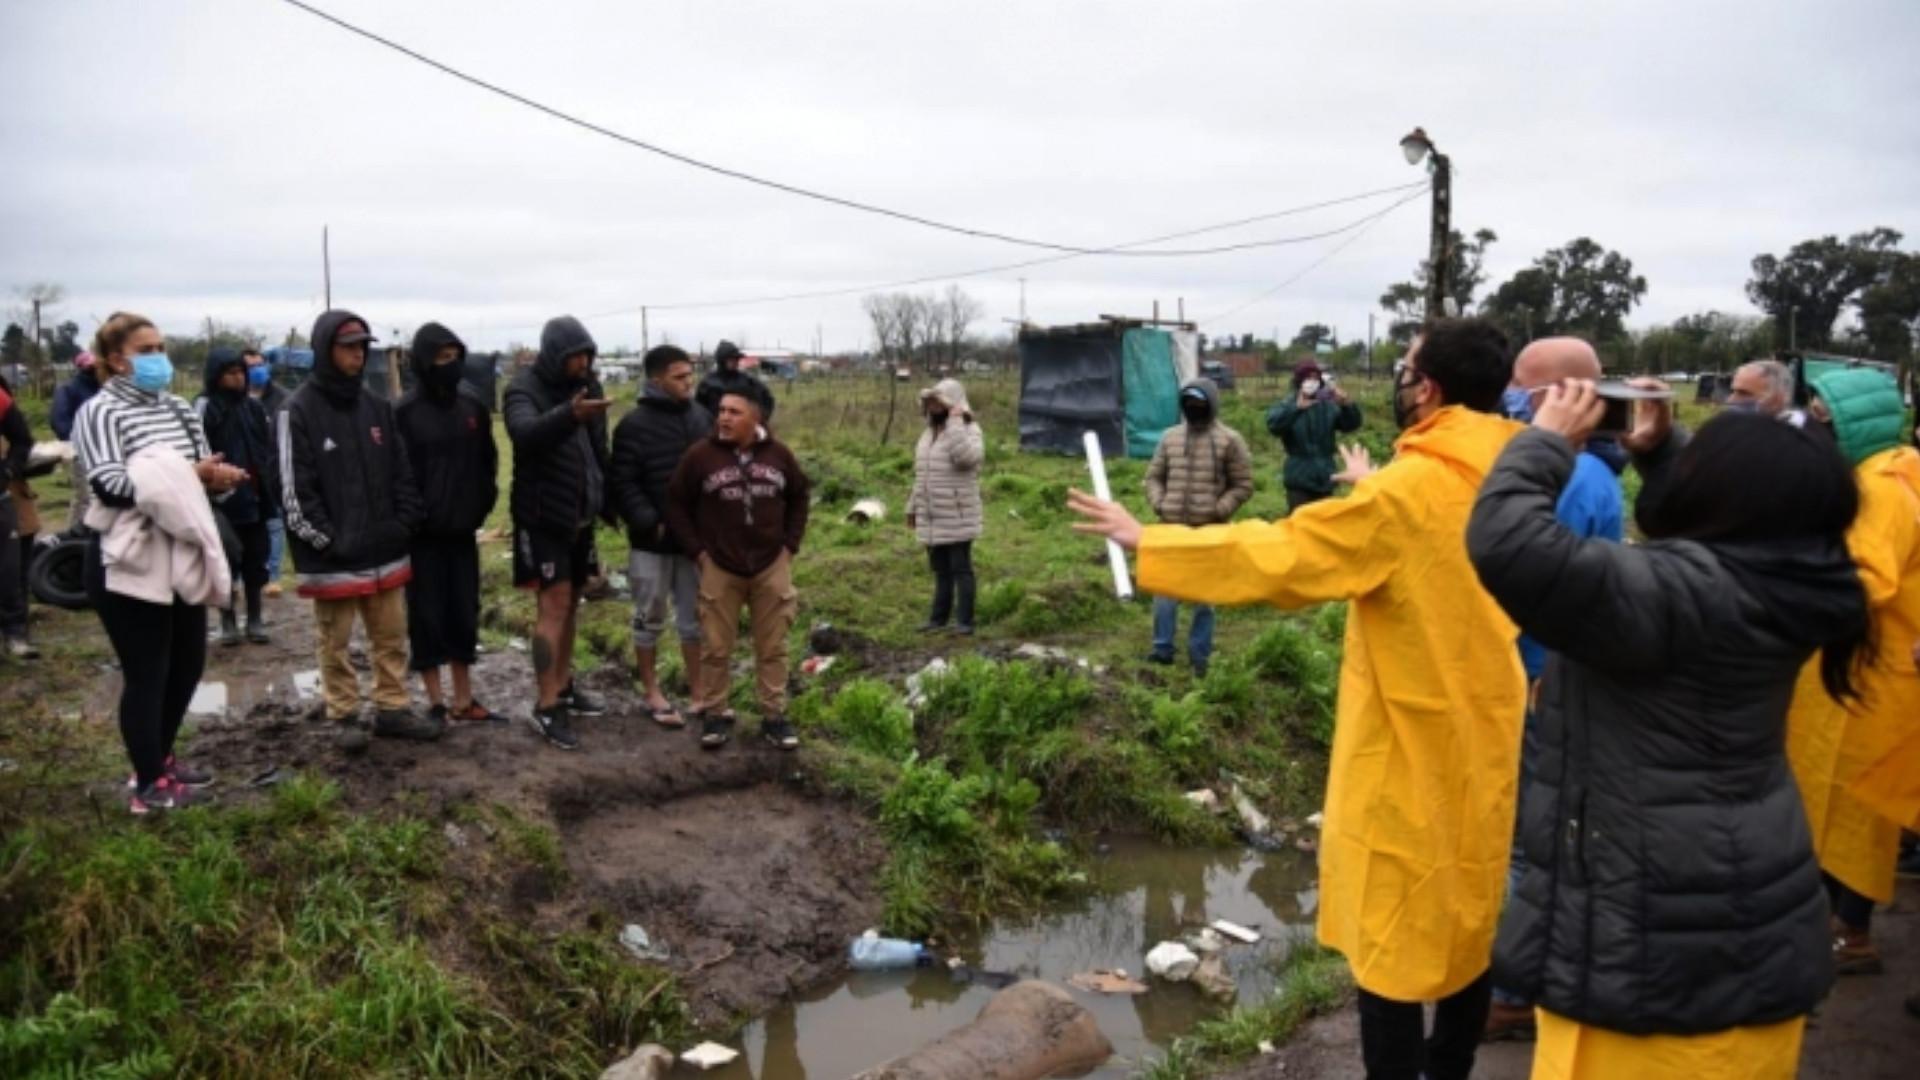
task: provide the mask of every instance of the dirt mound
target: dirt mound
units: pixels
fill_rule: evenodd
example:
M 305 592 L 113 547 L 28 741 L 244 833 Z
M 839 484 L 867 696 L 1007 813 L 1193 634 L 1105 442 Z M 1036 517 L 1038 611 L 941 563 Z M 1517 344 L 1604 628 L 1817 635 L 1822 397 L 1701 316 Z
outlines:
M 291 640 L 268 651 L 213 650 L 206 681 L 226 685 L 226 714 L 193 718 L 195 733 L 183 752 L 221 773 L 216 799 L 257 798 L 245 782 L 274 770 L 324 775 L 340 784 L 347 806 L 366 813 L 394 809 L 447 819 L 451 835 L 495 803 L 553 832 L 560 851 L 550 873 L 520 874 L 491 898 L 515 921 L 542 931 L 580 930 L 616 935 L 625 923 L 639 923 L 669 954 L 663 965 L 677 973 L 698 1020 L 708 1024 L 763 1011 L 793 991 L 829 978 L 842 965 L 846 941 L 874 922 L 880 907 L 874 877 L 885 856 L 868 822 L 851 806 L 816 795 L 802 786 L 793 756 L 760 744 L 749 720 L 722 752 L 702 752 L 692 729 L 665 730 L 648 719 L 622 673 L 608 670 L 580 681 L 609 704 L 607 716 L 575 719 L 582 746 L 572 754 L 547 746 L 525 722 L 531 678 L 526 656 L 512 650 L 485 655 L 474 671 L 477 697 L 510 722 L 456 727 L 436 743 L 377 740 L 356 754 L 335 746 L 336 727 L 316 718 L 311 678 L 294 678 L 312 656 Z M 453 844 L 452 860 L 482 857 L 464 841 Z M 296 640 L 299 617 L 281 619 Z

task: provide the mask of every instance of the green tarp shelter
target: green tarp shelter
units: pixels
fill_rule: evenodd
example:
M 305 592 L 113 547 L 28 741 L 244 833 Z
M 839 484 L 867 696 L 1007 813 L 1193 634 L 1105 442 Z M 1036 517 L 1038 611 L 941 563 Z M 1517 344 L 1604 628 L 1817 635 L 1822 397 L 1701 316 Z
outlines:
M 1078 454 L 1086 431 L 1095 431 L 1105 455 L 1150 458 L 1164 431 L 1179 422 L 1178 399 L 1179 381 L 1172 334 L 1160 329 L 1113 321 L 1052 328 L 1026 328 L 1020 332 L 1021 386 L 1019 409 L 1021 449 Z

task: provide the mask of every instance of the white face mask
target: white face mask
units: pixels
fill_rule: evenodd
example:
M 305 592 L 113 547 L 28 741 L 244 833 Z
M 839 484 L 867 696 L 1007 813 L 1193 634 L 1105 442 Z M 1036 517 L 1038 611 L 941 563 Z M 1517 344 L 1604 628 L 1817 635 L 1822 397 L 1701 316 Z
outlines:
M 1318 379 L 1309 379 L 1303 382 L 1301 389 L 1302 393 L 1309 396 L 1315 396 L 1321 391 L 1323 383 Z

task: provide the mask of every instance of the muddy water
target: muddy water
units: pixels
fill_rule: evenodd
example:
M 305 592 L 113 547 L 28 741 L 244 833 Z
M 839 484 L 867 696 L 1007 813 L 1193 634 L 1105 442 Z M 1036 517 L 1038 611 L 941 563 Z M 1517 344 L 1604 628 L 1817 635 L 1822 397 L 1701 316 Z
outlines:
M 1273 986 L 1270 963 L 1284 953 L 1289 929 L 1309 927 L 1317 900 L 1312 857 L 1289 852 L 1268 855 L 1242 850 L 1187 850 L 1132 840 L 1093 860 L 1094 894 L 1035 920 L 997 924 L 979 941 L 958 947 L 963 959 L 981 969 L 1063 982 L 1075 972 L 1118 967 L 1144 978 L 1144 955 L 1154 944 L 1220 917 L 1258 930 L 1265 936 L 1257 946 L 1228 945 L 1226 959 L 1244 1001 L 1265 993 Z M 917 1047 L 971 1020 L 994 991 L 990 986 L 955 982 L 944 968 L 912 972 L 854 973 L 782 1005 L 728 1042 L 743 1055 L 729 1066 L 704 1073 L 682 1065 L 673 1075 L 732 1080 L 824 1080 L 845 1077 Z M 1127 1077 L 1200 1020 L 1224 1011 L 1189 986 L 1148 980 L 1150 992 L 1134 997 L 1072 992 L 1095 1016 L 1117 1053 L 1094 1077 Z
M 318 699 L 320 672 L 311 669 L 294 672 L 246 675 L 235 673 L 221 679 L 205 680 L 198 684 L 188 706 L 188 717 L 216 717 L 228 715 L 243 716 L 258 703 L 271 700 L 289 700 L 304 702 Z

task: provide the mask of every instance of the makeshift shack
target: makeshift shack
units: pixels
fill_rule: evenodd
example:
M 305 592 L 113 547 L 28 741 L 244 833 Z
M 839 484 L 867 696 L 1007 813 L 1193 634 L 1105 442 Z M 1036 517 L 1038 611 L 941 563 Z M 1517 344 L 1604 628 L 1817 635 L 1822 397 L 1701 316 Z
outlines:
M 1109 318 L 1097 323 L 1045 328 L 1027 327 L 1020 331 L 1021 388 L 1019 402 L 1020 447 L 1024 450 L 1078 454 L 1082 452 L 1084 431 L 1095 431 L 1104 455 L 1150 458 L 1164 431 L 1179 422 L 1178 391 L 1184 377 L 1180 361 L 1198 351 L 1182 345 L 1192 337 L 1190 328 L 1182 326 L 1181 343 L 1174 332 L 1130 320 Z

